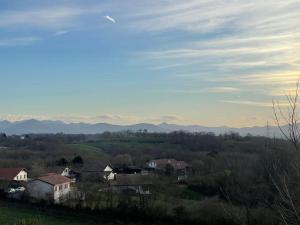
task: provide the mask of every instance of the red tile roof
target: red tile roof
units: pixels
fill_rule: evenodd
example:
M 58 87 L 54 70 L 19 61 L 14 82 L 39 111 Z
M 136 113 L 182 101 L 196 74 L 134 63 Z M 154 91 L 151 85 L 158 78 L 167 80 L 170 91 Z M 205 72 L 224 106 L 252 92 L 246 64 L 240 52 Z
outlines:
M 55 185 L 63 184 L 67 183 L 71 183 L 71 179 L 68 178 L 60 175 L 58 174 L 52 174 L 52 173 L 46 176 L 40 177 L 39 176 L 38 180 L 45 182 L 54 186 Z
M 25 168 L 0 168 L 0 180 L 3 180 L 10 181 L 12 180 L 23 170 L 27 171 L 26 170 Z

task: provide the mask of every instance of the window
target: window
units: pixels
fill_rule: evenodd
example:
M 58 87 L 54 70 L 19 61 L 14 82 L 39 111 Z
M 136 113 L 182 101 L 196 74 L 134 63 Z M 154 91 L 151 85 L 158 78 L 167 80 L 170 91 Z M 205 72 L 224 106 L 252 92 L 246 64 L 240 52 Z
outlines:
M 57 185 L 56 187 L 55 185 L 54 190 L 57 191 L 58 189 Z
M 59 190 L 62 190 L 63 188 L 63 186 L 61 185 L 59 185 Z

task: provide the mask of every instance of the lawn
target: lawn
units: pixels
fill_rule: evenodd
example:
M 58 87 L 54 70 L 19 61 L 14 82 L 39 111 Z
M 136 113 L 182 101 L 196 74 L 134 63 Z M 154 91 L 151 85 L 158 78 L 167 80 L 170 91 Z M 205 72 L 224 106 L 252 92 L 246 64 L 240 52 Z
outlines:
M 22 219 L 36 218 L 40 221 L 42 225 L 96 225 L 97 223 L 87 218 L 81 217 L 75 217 L 72 215 L 64 215 L 61 213 L 53 213 L 42 211 L 22 205 L 2 202 L 0 202 L 0 225 L 12 225 L 14 224 Z

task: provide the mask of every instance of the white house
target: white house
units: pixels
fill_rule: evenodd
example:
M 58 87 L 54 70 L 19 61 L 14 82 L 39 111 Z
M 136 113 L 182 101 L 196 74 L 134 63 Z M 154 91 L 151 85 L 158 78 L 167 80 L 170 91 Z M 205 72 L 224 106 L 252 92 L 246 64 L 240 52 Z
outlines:
M 58 204 L 61 198 L 61 197 L 65 196 L 70 193 L 71 189 L 71 179 L 65 177 L 58 174 L 49 174 L 47 175 L 34 180 L 28 184 L 27 188 L 29 195 L 35 198 L 48 200 L 52 200 Z
M 76 172 L 72 169 L 71 169 L 68 167 L 66 167 L 61 174 L 63 176 L 71 179 L 73 183 L 77 182 L 81 177 L 81 173 Z
M 150 160 L 148 163 L 148 167 L 154 169 L 156 168 L 156 161 L 154 160 Z
M 61 174 L 62 176 L 66 177 L 70 176 L 70 173 L 71 169 L 67 167 L 66 167 Z
M 108 181 L 110 180 L 114 180 L 115 178 L 116 173 L 113 172 L 113 170 L 112 166 L 108 165 L 104 168 L 103 172 L 104 170 L 104 179 Z
M 9 181 L 27 181 L 28 179 L 28 173 L 26 169 L 24 168 L 0 168 L 0 180 Z

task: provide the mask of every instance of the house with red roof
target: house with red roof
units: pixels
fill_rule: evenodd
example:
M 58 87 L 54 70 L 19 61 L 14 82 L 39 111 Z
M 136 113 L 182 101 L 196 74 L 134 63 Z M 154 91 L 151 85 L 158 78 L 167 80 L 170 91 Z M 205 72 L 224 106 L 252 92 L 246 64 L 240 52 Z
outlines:
M 180 161 L 175 159 L 158 159 L 154 160 L 150 160 L 148 163 L 148 168 L 153 170 L 160 171 L 164 172 L 169 175 L 176 175 L 178 181 L 183 181 L 187 179 L 187 174 L 189 166 L 189 164 L 184 161 Z
M 0 181 L 27 181 L 28 179 L 28 171 L 24 168 L 0 168 Z
M 71 184 L 72 180 L 68 178 L 58 174 L 52 173 L 50 173 L 46 175 L 38 178 L 32 181 L 27 185 L 27 189 L 30 196 L 38 199 L 51 200 L 58 204 L 61 199 L 61 198 L 69 194 L 71 190 Z

